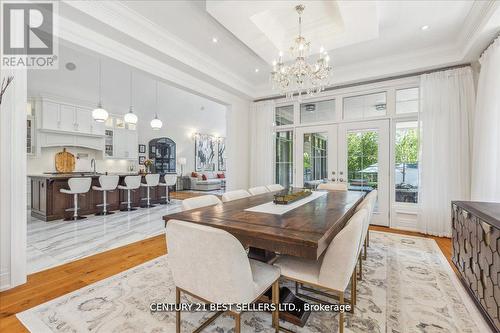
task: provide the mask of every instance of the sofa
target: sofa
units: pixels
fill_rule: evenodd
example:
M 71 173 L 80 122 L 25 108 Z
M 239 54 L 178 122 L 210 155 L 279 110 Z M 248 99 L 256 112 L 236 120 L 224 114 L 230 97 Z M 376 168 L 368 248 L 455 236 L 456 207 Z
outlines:
M 190 189 L 193 190 L 208 191 L 215 190 L 219 190 L 221 189 L 224 178 L 218 178 L 225 174 L 220 172 L 219 173 L 215 172 L 192 172 L 190 178 Z

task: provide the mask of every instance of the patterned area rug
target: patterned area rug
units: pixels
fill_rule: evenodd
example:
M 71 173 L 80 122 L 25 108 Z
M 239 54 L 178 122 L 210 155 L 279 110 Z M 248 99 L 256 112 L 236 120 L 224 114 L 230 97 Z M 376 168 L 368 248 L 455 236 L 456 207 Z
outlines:
M 358 283 L 358 302 L 354 314 L 346 314 L 346 332 L 490 332 L 448 264 L 434 240 L 379 232 L 371 232 L 368 258 L 363 265 L 364 279 Z M 149 306 L 151 302 L 174 302 L 175 290 L 168 264 L 168 256 L 163 256 L 139 266 L 28 310 L 17 315 L 26 327 L 33 332 L 175 332 L 175 313 L 150 313 Z M 337 313 L 323 312 L 313 312 L 303 329 L 281 321 L 281 325 L 298 332 L 337 332 Z M 275 332 L 271 327 L 271 317 L 269 313 L 250 312 L 242 314 L 242 332 Z M 209 313 L 183 313 L 182 332 L 191 332 L 202 322 L 212 314 Z M 233 317 L 223 315 L 204 331 L 216 333 L 233 332 Z M 190 298 L 184 297 L 183 302 L 190 302 Z

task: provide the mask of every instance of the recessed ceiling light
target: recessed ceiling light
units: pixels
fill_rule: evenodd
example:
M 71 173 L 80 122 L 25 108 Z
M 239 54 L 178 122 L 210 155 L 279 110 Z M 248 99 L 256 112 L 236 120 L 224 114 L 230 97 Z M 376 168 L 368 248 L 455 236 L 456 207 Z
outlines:
M 255 71 L 257 74 L 259 72 L 259 68 L 256 68 Z
M 422 29 L 424 31 L 429 29 L 429 26 L 427 25 L 425 25 L 421 27 L 421 31 Z
M 213 43 L 217 43 L 218 41 L 219 40 L 215 37 L 213 37 L 212 40 Z

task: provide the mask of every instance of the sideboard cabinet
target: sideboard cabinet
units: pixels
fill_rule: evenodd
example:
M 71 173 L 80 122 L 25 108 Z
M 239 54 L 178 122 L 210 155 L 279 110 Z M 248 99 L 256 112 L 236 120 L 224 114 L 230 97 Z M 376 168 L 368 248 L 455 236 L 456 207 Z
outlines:
M 500 203 L 493 203 L 462 201 L 452 201 L 452 225 L 453 249 L 452 260 L 458 271 L 461 280 L 483 315 L 495 331 L 500 331 L 500 288 L 499 284 L 500 272 Z

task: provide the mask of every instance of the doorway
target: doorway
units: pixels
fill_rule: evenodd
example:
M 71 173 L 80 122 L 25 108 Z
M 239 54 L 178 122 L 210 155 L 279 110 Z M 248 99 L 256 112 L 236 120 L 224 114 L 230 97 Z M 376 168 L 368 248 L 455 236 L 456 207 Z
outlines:
M 321 183 L 326 182 L 346 183 L 349 190 L 369 192 L 374 189 L 378 190 L 378 197 L 371 224 L 389 226 L 389 177 L 390 173 L 389 166 L 389 120 L 375 120 L 316 126 L 301 127 L 296 129 L 296 155 L 297 159 L 295 179 L 296 186 L 314 189 Z

